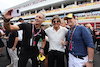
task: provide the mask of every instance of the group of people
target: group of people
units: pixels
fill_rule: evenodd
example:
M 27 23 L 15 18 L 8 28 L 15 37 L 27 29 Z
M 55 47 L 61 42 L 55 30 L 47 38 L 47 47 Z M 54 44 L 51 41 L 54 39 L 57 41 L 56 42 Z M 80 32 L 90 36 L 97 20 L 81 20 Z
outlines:
M 21 30 L 23 31 L 21 43 L 21 49 L 18 57 L 20 58 L 16 58 L 13 60 L 19 60 L 13 63 L 15 63 L 15 65 L 13 64 L 13 67 L 17 67 L 16 65 L 16 64 L 18 65 L 18 67 L 26 67 L 26 66 L 28 59 L 31 59 L 32 61 L 32 67 L 38 67 L 38 62 L 37 57 L 39 54 L 43 55 L 45 51 L 47 43 L 47 38 L 49 43 L 48 56 L 48 60 L 46 62 L 49 64 L 46 66 L 51 67 L 55 67 L 55 63 L 56 65 L 56 67 L 63 67 L 65 66 L 64 61 L 64 54 L 66 54 L 66 57 L 68 61 L 68 67 L 85 67 L 83 66 L 89 67 L 93 67 L 93 63 L 94 49 L 94 45 L 93 40 L 91 34 L 88 29 L 84 26 L 80 25 L 77 24 L 76 21 L 74 14 L 71 13 L 66 16 L 63 21 L 60 19 L 58 15 L 53 16 L 51 22 L 53 26 L 48 28 L 44 30 L 42 29 L 41 25 L 45 19 L 46 16 L 42 13 L 38 13 L 35 18 L 35 21 L 32 23 L 23 23 L 12 25 L 10 23 L 10 19 L 14 18 L 10 15 L 10 14 L 13 9 L 12 9 L 8 11 L 4 14 L 4 20 L 3 25 L 6 31 L 13 31 L 11 32 L 15 34 L 9 34 L 12 35 L 14 37 L 13 42 L 11 46 L 12 47 L 14 47 L 10 50 L 14 51 L 15 49 L 16 51 L 17 41 L 15 41 L 19 39 L 18 34 L 20 32 L 16 32 Z M 41 37 L 41 44 L 42 44 L 40 49 L 39 51 L 37 44 Z M 70 27 L 70 29 L 66 28 L 66 24 L 64 22 L 64 20 L 68 20 L 67 21 L 67 23 Z M 9 48 L 8 50 L 10 51 Z M 12 55 L 11 53 L 10 55 Z

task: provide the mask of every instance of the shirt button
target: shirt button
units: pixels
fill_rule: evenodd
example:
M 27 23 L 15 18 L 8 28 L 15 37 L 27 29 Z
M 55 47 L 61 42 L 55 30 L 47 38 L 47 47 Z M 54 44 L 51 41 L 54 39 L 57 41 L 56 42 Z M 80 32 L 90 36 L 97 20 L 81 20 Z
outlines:
M 74 55 L 74 52 L 73 53 Z

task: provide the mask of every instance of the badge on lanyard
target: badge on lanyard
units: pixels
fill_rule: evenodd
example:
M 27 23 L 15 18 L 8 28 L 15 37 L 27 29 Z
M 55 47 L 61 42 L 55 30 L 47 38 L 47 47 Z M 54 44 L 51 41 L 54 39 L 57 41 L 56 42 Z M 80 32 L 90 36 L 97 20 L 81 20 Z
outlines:
M 33 24 L 32 33 L 32 38 L 30 40 L 30 46 L 35 46 L 36 45 L 36 41 L 35 40 L 37 35 L 41 32 L 41 27 L 40 29 L 35 35 L 34 26 Z

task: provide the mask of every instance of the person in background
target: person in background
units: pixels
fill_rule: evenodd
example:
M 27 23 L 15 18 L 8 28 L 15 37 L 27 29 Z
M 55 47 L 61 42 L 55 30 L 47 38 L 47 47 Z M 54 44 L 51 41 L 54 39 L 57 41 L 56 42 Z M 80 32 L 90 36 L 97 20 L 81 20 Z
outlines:
M 41 28 L 44 29 L 44 25 L 42 23 Z
M 93 30 L 93 26 L 92 28 L 91 24 L 86 24 L 85 27 L 87 27 L 89 30 L 92 35 Z
M 18 61 L 19 59 L 17 55 L 17 50 L 16 46 L 18 42 L 18 32 L 17 31 L 13 31 L 8 34 L 7 44 L 7 48 L 9 55 L 11 59 L 11 63 L 5 67 L 18 67 Z
M 4 48 L 4 44 L 2 40 L 2 39 L 5 34 L 2 29 L 3 29 L 1 24 L 0 27 L 0 31 L 1 35 L 0 40 L 0 57 L 3 57 L 5 55 L 1 54 L 2 52 L 3 46 Z
M 45 36 L 46 40 L 46 44 L 44 48 L 44 54 L 46 58 L 45 61 L 45 67 L 48 67 L 48 59 L 49 47 L 49 40 L 47 36 Z M 51 26 L 49 25 L 45 25 L 44 27 L 44 31 L 45 30 Z
M 68 53 L 68 45 L 65 45 L 65 52 L 67 64 L 67 67 L 68 67 L 68 56 L 69 58 Z M 65 20 L 61 20 L 61 25 L 60 23 L 61 26 L 66 28 L 66 24 Z M 67 39 L 67 36 L 65 36 L 66 38 Z M 67 41 L 68 40 L 66 40 L 66 41 Z

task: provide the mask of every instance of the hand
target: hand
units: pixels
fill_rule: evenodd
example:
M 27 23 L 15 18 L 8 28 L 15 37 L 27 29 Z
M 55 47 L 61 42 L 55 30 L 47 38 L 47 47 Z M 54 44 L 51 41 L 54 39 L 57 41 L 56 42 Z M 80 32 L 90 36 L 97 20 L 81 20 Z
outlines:
M 43 55 L 44 51 L 43 49 L 40 49 L 40 54 Z
M 12 47 L 13 52 L 14 51 L 16 47 Z
M 4 14 L 4 18 L 8 20 L 13 18 L 11 15 L 11 11 L 14 9 L 11 9 Z
M 81 66 L 92 67 L 93 67 L 93 63 L 86 62 L 84 65 Z
M 65 46 L 65 42 L 62 38 L 62 42 L 61 42 L 63 46 Z

